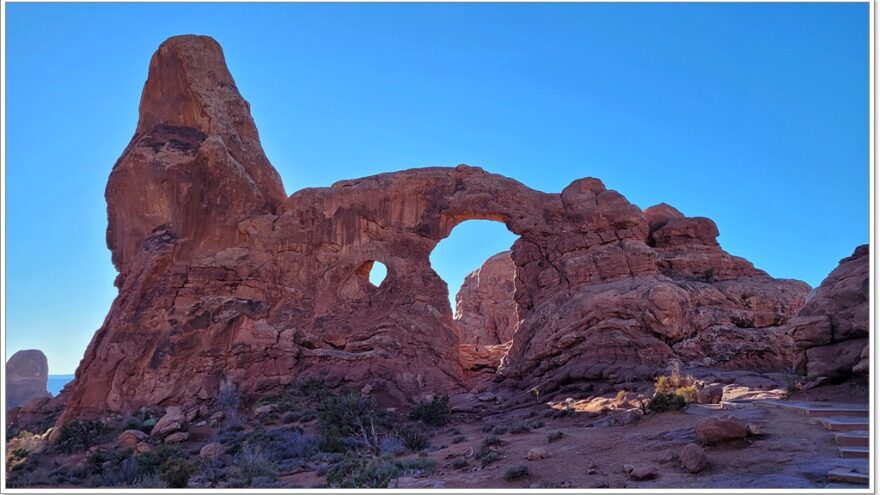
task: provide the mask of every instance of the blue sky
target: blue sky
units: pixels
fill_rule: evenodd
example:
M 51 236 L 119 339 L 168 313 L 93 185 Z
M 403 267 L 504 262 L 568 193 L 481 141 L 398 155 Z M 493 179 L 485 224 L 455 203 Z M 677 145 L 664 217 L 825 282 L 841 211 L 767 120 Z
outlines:
M 690 216 L 708 216 L 718 223 L 723 248 L 778 277 L 797 278 L 814 285 L 869 236 L 868 4 L 21 4 L 7 3 L 6 113 L 7 356 L 21 348 L 41 348 L 48 354 L 51 373 L 72 373 L 115 296 L 114 273 L 105 244 L 106 212 L 103 191 L 111 167 L 131 137 L 136 124 L 138 101 L 152 52 L 168 36 L 187 33 L 208 34 L 220 41 L 242 94 L 250 101 L 266 152 L 282 176 L 288 192 L 370 174 L 420 166 L 471 164 L 515 178 L 542 191 L 557 192 L 577 177 L 595 176 L 642 208 L 666 201 Z M 433 253 L 431 261 L 455 292 L 465 274 L 515 239 L 499 223 L 469 222 L 458 227 Z

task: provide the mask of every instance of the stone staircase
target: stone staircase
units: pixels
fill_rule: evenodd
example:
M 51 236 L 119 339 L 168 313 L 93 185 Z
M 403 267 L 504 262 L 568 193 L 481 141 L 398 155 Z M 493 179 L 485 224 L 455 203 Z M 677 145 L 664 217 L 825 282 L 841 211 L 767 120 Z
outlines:
M 869 485 L 869 436 L 870 426 L 868 406 L 863 404 L 850 404 L 819 402 L 806 402 L 768 400 L 756 401 L 753 405 L 760 407 L 781 409 L 807 417 L 808 423 L 817 424 L 832 432 L 841 458 L 864 460 L 864 464 L 860 463 L 849 467 L 834 468 L 828 472 L 828 479 L 833 482 L 865 485 Z M 829 485 L 829 487 L 843 487 L 847 485 Z

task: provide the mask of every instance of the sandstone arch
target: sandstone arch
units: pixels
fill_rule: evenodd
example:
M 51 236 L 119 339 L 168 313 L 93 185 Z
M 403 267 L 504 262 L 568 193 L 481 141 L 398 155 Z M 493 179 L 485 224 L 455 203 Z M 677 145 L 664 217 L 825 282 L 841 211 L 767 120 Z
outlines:
M 300 190 L 285 199 L 278 175 L 264 156 L 246 103 L 239 95 L 216 42 L 204 37 L 187 36 L 168 39 L 154 57 L 142 99 L 137 131 L 113 169 L 107 186 L 108 242 L 117 269 L 119 294 L 81 361 L 61 421 L 108 411 L 131 411 L 143 405 L 180 405 L 190 409 L 213 400 L 222 381 L 233 381 L 245 395 L 277 389 L 305 376 L 321 376 L 331 384 L 367 385 L 381 401 L 410 402 L 431 394 L 468 390 L 444 283 L 430 266 L 429 253 L 457 224 L 470 219 L 497 220 L 519 237 L 510 250 L 516 268 L 515 301 L 521 323 L 500 373 L 509 385 L 553 387 L 570 380 L 617 377 L 630 372 L 649 373 L 673 358 L 707 358 L 699 339 L 706 335 L 734 356 L 727 366 L 747 366 L 757 361 L 779 367 L 793 359 L 791 341 L 774 330 L 800 306 L 809 288 L 801 282 L 774 280 L 742 259 L 729 256 L 714 242 L 718 232 L 711 220 L 685 217 L 676 211 L 644 211 L 591 177 L 575 181 L 558 194 L 535 191 L 514 180 L 468 166 L 422 168 L 339 182 L 329 187 Z M 380 260 L 387 265 L 391 280 L 369 290 L 358 285 L 367 260 Z M 710 267 L 714 274 L 712 281 L 700 278 Z

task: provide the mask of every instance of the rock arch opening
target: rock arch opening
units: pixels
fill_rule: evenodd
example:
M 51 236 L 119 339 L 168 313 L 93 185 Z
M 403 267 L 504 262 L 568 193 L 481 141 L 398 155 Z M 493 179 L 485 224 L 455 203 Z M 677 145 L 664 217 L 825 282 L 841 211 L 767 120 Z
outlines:
M 469 220 L 459 224 L 435 247 L 430 256 L 431 267 L 447 284 L 454 323 L 462 343 L 492 345 L 509 341 L 516 322 L 516 305 L 513 298 L 515 269 L 510 252 L 511 247 L 518 237 L 507 229 L 503 223 L 493 220 Z
M 379 261 L 373 261 L 369 263 L 368 271 L 369 269 L 368 280 L 371 285 L 378 288 L 387 278 L 388 274 L 388 270 L 386 265 Z

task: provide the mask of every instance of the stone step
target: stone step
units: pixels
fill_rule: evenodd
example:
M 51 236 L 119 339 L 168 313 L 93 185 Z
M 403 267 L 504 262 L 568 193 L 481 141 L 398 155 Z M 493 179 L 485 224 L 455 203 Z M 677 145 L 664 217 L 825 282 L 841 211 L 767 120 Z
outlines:
M 869 482 L 869 478 L 868 474 L 856 472 L 850 469 L 844 468 L 838 468 L 828 472 L 828 477 L 829 481 L 849 483 L 867 485 Z
M 759 401 L 755 404 L 760 407 L 783 409 L 794 413 L 810 417 L 828 417 L 832 416 L 837 417 L 847 416 L 868 417 L 870 411 L 868 405 L 864 404 L 848 403 L 828 403 L 806 402 L 772 401 Z
M 839 452 L 841 457 L 846 458 L 869 458 L 869 447 L 839 447 Z
M 843 417 L 836 416 L 838 417 L 823 417 L 818 419 L 818 422 L 825 428 L 831 431 L 846 431 L 869 430 L 869 418 Z
M 850 431 L 846 432 L 834 433 L 835 442 L 838 446 L 847 447 L 867 447 L 869 444 L 869 435 L 867 431 Z

